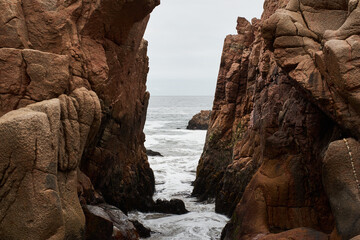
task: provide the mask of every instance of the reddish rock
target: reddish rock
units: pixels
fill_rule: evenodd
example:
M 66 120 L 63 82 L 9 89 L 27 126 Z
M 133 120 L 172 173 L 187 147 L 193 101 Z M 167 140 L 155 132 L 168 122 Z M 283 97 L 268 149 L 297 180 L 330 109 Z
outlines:
M 207 133 L 206 142 L 197 170 L 197 177 L 194 183 L 194 187 L 193 194 L 203 200 L 209 197 L 214 197 L 220 190 L 220 183 L 227 165 L 231 163 L 232 157 L 232 145 L 237 136 L 233 132 L 233 127 L 240 135 L 244 129 L 240 128 L 236 129 L 238 122 L 234 125 L 235 117 L 236 102 L 247 101 L 246 99 L 238 98 L 239 91 L 246 91 L 243 86 L 246 86 L 248 71 L 248 60 L 246 56 L 250 55 L 249 47 L 250 47 L 249 39 L 253 39 L 253 32 L 248 30 L 250 24 L 246 19 L 238 18 L 239 32 L 244 32 L 243 34 L 227 36 L 224 43 L 224 47 L 218 79 L 213 107 L 210 120 L 209 128 Z M 238 110 L 248 114 L 249 108 L 243 108 Z M 246 30 L 242 30 L 244 25 Z
M 337 233 L 342 239 L 349 239 L 358 235 L 360 235 L 360 210 L 359 206 L 360 202 L 360 186 L 357 181 L 359 181 L 358 177 L 360 172 L 360 143 L 353 139 L 343 139 L 331 143 L 328 148 L 324 159 L 323 172 L 323 181 L 326 192 L 329 197 L 330 203 L 335 217 Z
M 9 112 L 0 118 L 0 133 L 1 141 L 0 148 L 0 178 L 2 183 L 0 191 L 0 239 L 21 239 L 25 236 L 31 239 L 82 239 L 84 230 L 85 220 L 79 201 L 77 191 L 77 170 L 83 150 L 87 145 L 87 139 L 100 127 L 100 103 L 94 92 L 82 88 L 74 91 L 70 96 L 62 95 L 57 99 L 48 100 L 29 105 L 25 108 Z
M 359 213 L 350 210 L 358 200 L 345 199 L 348 193 L 353 194 L 354 188 L 346 180 L 352 173 L 343 167 L 328 167 L 345 158 L 333 153 L 332 142 L 346 136 L 359 139 L 359 116 L 356 95 L 358 91 L 356 56 L 359 47 L 356 26 L 359 6 L 353 1 L 309 1 L 305 0 L 275 1 L 265 1 L 265 10 L 261 20 L 252 20 L 252 39 L 249 24 L 240 18 L 237 27 L 239 35 L 229 36 L 225 41 L 212 115 L 203 154 L 199 162 L 193 194 L 203 200 L 209 197 L 216 197 L 216 211 L 233 216 L 223 233 L 224 239 L 314 239 L 318 238 L 348 239 L 359 234 L 356 226 Z M 348 219 L 342 220 L 344 215 L 349 215 Z M 353 147 L 358 146 L 354 139 Z
M 189 122 L 187 128 L 187 129 L 198 130 L 204 130 L 208 129 L 208 127 L 210 119 L 211 111 L 207 110 L 208 111 L 202 110 L 201 112 L 193 116 L 193 117 Z
M 47 121 L 55 119 L 63 125 L 54 141 L 43 147 L 54 153 L 59 152 L 58 159 L 52 157 L 36 162 L 45 165 L 52 160 L 51 170 L 31 166 L 33 151 L 22 158 L 29 160 L 30 165 L 20 162 L 9 168 L 9 154 L 4 155 L 0 163 L 0 180 L 7 184 L 1 186 L 0 191 L 1 200 L 6 202 L 0 204 L 1 220 L 0 229 L 1 239 L 20 239 L 24 236 L 34 239 L 47 239 L 51 237 L 55 239 L 76 239 L 81 238 L 84 220 L 77 195 L 77 187 L 83 203 L 97 202 L 101 198 L 94 190 L 99 191 L 106 200 L 124 210 L 145 208 L 151 203 L 154 190 L 154 176 L 147 160 L 144 145 L 145 136 L 143 132 L 149 95 L 146 91 L 146 78 L 148 70 L 147 42 L 142 39 L 150 13 L 159 2 L 158 0 L 114 1 L 83 1 L 1 0 L 0 5 L 2 15 L 0 22 L 0 112 L 1 120 L 9 124 L 15 124 L 13 136 L 28 134 L 31 139 L 36 139 L 37 134 L 48 136 L 48 131 L 58 131 L 57 126 L 49 130 Z M 47 119 L 45 114 L 36 113 L 23 114 L 24 119 L 17 125 L 17 115 L 30 110 L 19 110 L 31 104 L 48 104 L 47 100 L 60 102 L 61 116 Z M 10 153 L 16 145 L 18 151 L 28 151 L 35 146 L 33 141 L 29 141 L 29 146 L 20 141 L 21 137 L 10 140 L 4 138 L 0 144 L 1 151 Z M 44 189 L 55 188 L 44 183 L 46 177 L 47 182 L 53 179 L 58 185 L 53 193 Z M 19 216 L 25 208 L 33 208 L 34 212 L 29 212 L 28 216 Z M 39 126 L 28 118 L 31 114 L 44 125 Z M 88 121 L 92 116 L 100 126 L 94 126 Z M 87 107 L 97 99 L 96 110 Z M 20 174 L 10 175 L 15 165 Z M 17 181 L 6 182 L 10 176 L 16 176 Z M 36 197 L 28 193 L 34 187 Z M 29 127 L 29 133 L 24 130 L 25 125 Z M 19 199 L 17 203 L 11 205 L 14 199 Z M 49 229 L 40 234 L 40 229 Z M 85 89 L 91 91 L 90 96 Z M 16 223 L 9 227 L 10 222 Z

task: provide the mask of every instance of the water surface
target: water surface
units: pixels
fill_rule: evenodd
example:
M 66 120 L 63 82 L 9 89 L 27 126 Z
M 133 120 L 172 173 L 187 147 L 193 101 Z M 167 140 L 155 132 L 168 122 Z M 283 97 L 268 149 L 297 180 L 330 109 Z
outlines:
M 200 240 L 219 239 L 222 229 L 228 220 L 226 216 L 214 213 L 215 207 L 213 203 L 198 203 L 195 198 L 190 197 L 193 188 L 190 184 L 195 180 L 197 164 L 203 149 L 206 135 L 206 131 L 202 130 L 186 130 L 187 123 L 194 115 L 202 110 L 211 110 L 213 97 L 151 97 L 144 131 L 146 135 L 145 147 L 149 149 L 160 152 L 164 157 L 149 157 L 149 161 L 155 175 L 156 189 L 154 199 L 166 199 L 177 198 L 183 200 L 189 213 L 182 215 L 175 215 L 155 213 L 147 213 L 133 212 L 129 214 L 130 218 L 137 219 L 156 233 L 152 234 L 150 240 Z

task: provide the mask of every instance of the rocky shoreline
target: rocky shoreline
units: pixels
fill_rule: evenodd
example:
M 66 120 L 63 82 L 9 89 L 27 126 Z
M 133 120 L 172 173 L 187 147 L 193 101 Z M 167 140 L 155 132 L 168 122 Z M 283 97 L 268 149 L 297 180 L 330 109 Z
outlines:
M 2 0 L 0 4 L 2 11 L 0 25 L 0 239 L 139 239 L 139 231 L 148 236 L 149 230 L 125 217 L 128 211 L 135 210 L 182 214 L 187 212 L 183 202 L 177 199 L 153 201 L 156 181 L 147 159 L 147 155 L 160 153 L 147 151 L 144 146 L 145 137 L 143 130 L 146 118 L 149 95 L 145 88 L 148 70 L 147 43 L 143 38 L 150 12 L 159 4 L 159 0 L 81 1 Z M 237 34 L 226 36 L 212 112 L 201 112 L 194 120 L 193 129 L 208 129 L 203 153 L 199 162 L 193 193 L 200 201 L 215 198 L 216 211 L 232 217 L 224 229 L 221 238 L 226 240 L 317 239 L 360 239 L 360 142 L 360 82 L 359 78 L 360 34 L 360 5 L 357 0 L 265 0 L 263 17 L 250 21 L 240 17 L 237 21 Z

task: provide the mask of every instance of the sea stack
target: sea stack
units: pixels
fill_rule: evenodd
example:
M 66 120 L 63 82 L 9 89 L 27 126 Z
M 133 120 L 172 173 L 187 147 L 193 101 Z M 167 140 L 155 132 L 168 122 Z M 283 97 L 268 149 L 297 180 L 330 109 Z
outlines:
M 209 126 L 210 117 L 211 115 L 211 111 L 209 110 L 201 110 L 201 112 L 193 116 L 191 120 L 190 120 L 188 124 L 187 129 L 194 130 L 207 130 Z

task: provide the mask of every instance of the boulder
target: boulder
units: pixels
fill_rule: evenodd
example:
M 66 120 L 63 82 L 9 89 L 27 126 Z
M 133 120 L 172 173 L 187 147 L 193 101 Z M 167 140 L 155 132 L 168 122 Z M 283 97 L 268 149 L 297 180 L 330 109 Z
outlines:
M 119 209 L 113 206 L 106 204 L 100 204 L 98 205 L 87 205 L 83 207 L 86 218 L 87 225 L 86 226 L 85 239 L 93 240 L 100 239 L 117 239 L 136 240 L 140 238 L 133 224 L 128 219 L 126 215 Z
M 170 199 L 172 200 L 157 199 L 155 203 L 150 210 L 150 211 L 155 212 L 171 214 L 183 214 L 188 213 L 188 210 L 186 210 L 185 205 L 183 201 L 179 199 Z
M 209 125 L 210 118 L 211 112 L 210 110 L 204 111 L 206 110 L 202 110 L 201 112 L 193 116 L 191 120 L 188 123 L 187 129 L 196 130 L 207 130 Z
M 81 158 L 83 150 L 86 146 L 89 138 L 100 127 L 100 103 L 95 93 L 82 88 L 73 92 L 70 96 L 62 95 L 56 99 L 48 100 L 9 112 L 0 118 L 0 168 L 2 185 L 0 191 L 0 239 L 23 239 L 23 235 L 33 239 L 82 239 L 84 234 L 85 218 L 81 208 L 77 193 L 77 171 Z

